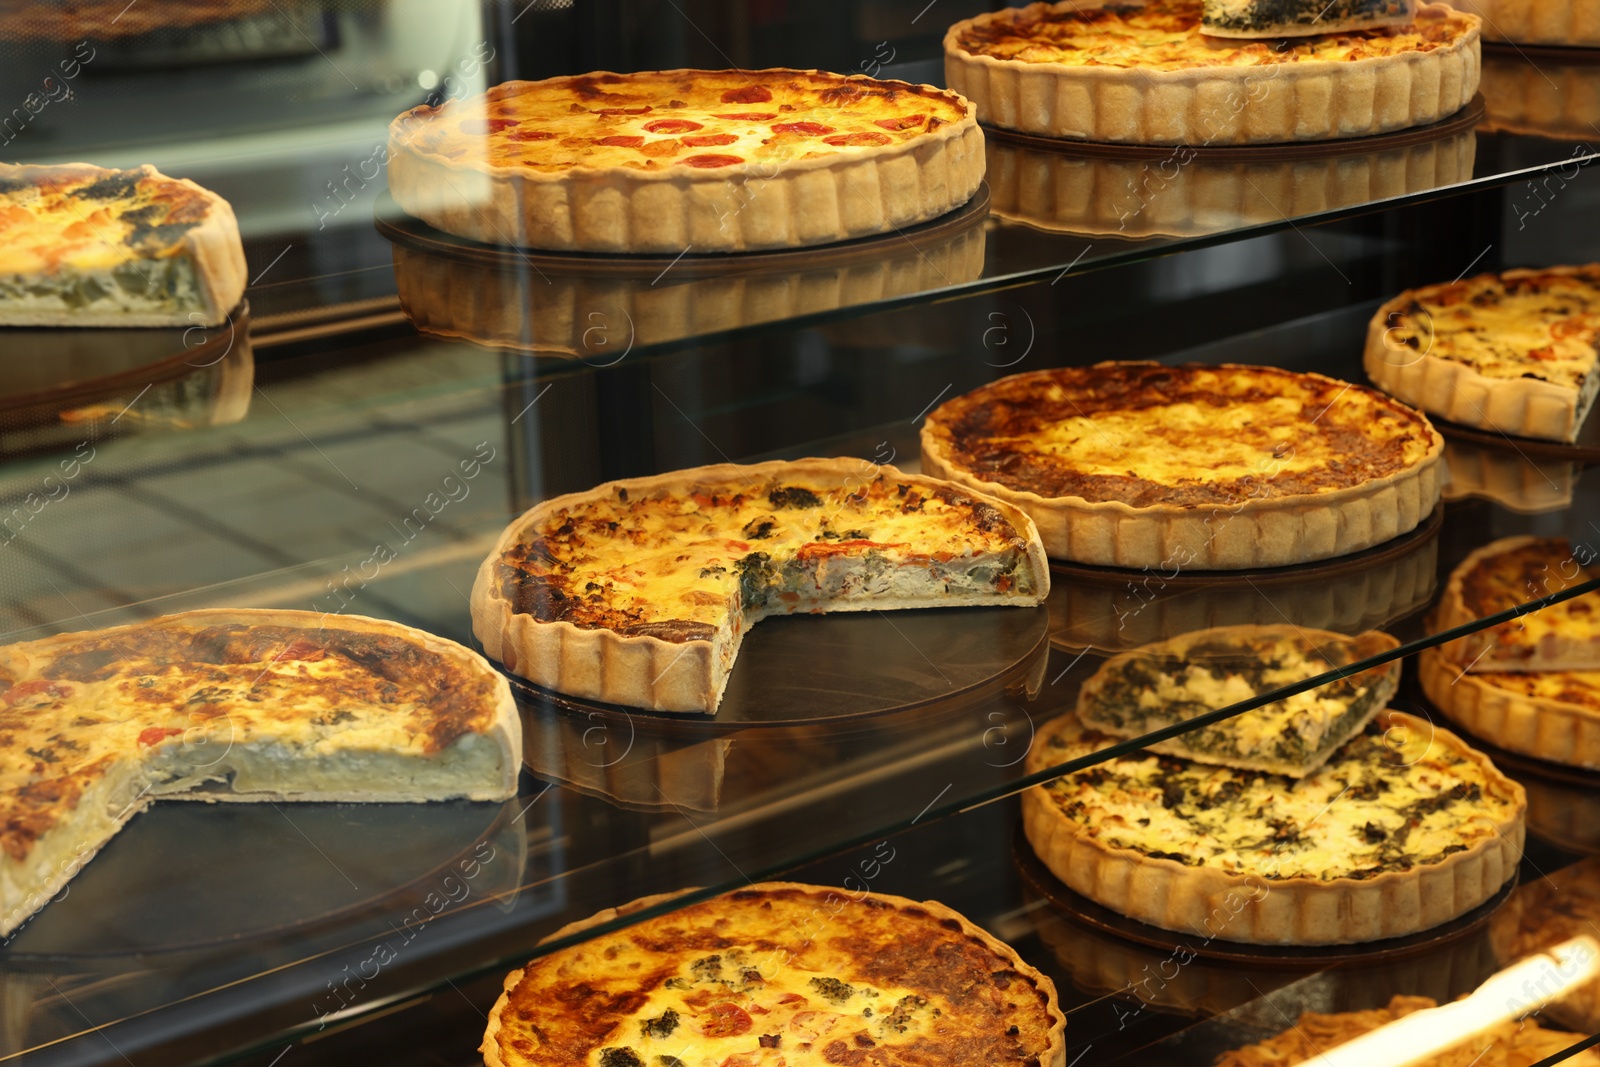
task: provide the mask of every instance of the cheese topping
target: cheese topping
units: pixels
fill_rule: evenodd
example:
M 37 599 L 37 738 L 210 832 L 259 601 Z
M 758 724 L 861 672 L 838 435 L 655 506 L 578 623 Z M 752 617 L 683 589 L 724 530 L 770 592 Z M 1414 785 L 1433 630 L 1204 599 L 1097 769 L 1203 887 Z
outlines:
M 1384 343 L 1393 350 L 1403 345 L 1415 352 L 1460 363 L 1489 378 L 1542 380 L 1581 392 L 1593 391 L 1585 385 L 1595 373 L 1600 335 L 1600 264 L 1567 271 L 1522 272 L 1509 276 L 1486 274 L 1452 283 L 1414 290 L 1411 302 L 1390 317 Z
M 1038 1065 L 1050 1042 L 1049 996 L 1036 978 L 948 919 L 909 902 L 801 886 L 755 886 L 649 920 L 531 962 L 496 1013 L 501 1027 L 492 1039 L 507 1067 L 808 1067 L 912 1063 L 925 1067 L 977 1064 Z
M 1404 728 L 1383 733 L 1372 727 L 1336 751 L 1320 769 L 1301 779 L 1201 764 L 1173 757 L 1149 755 L 1122 757 L 1056 780 L 1043 787 L 1064 814 L 1092 838 L 1155 858 L 1264 878 L 1363 879 L 1442 860 L 1497 835 L 1499 826 L 1518 812 L 1511 786 L 1466 750 L 1445 743 L 1426 729 Z M 1114 739 L 1086 729 L 1070 714 L 1046 729 L 1030 769 L 1056 765 L 1106 747 Z
M 1413 52 L 1426 52 L 1458 42 L 1472 31 L 1473 20 L 1432 4 L 1420 10 L 1414 23 L 1271 41 L 1212 38 L 1201 34 L 1202 0 L 1152 0 L 1148 4 L 1114 3 L 1094 8 L 1070 1 L 1041 11 L 1036 6 L 1010 9 L 991 19 L 980 19 L 966 25 L 956 42 L 969 53 L 1017 62 L 1174 71 L 1194 68 L 1256 66 L 1319 61 L 1347 62 Z
M 1047 497 L 1076 496 L 1088 501 L 1120 501 L 1134 507 L 1156 504 L 1191 506 L 1325 492 L 1392 475 L 1419 463 L 1440 446 L 1438 436 L 1421 415 L 1376 391 L 1326 378 L 1261 367 L 1169 367 L 1144 363 L 1107 364 L 1013 375 L 944 404 L 928 420 L 934 434 L 944 438 L 958 465 L 980 478 Z
M 1474 564 L 1451 578 L 1458 585 L 1463 605 L 1472 618 L 1482 618 L 1600 577 L 1600 566 L 1579 564 L 1567 540 L 1559 538 L 1530 538 L 1515 546 L 1479 558 Z M 1519 664 L 1536 670 L 1544 662 L 1583 660 L 1600 661 L 1600 590 L 1547 606 L 1486 631 L 1494 647 L 1472 666 L 1487 664 L 1515 669 Z
M 738 475 L 697 482 L 685 489 L 647 491 L 620 486 L 604 499 L 587 498 L 552 511 L 499 559 L 501 592 L 517 611 L 540 619 L 676 641 L 705 640 L 770 614 L 825 610 L 848 602 L 924 598 L 932 602 L 962 596 L 1033 596 L 1037 590 L 1025 539 L 999 509 L 946 483 L 910 476 L 817 476 L 798 473 L 779 482 Z
M 651 171 L 674 168 L 686 173 L 763 163 L 773 165 L 823 155 L 904 144 L 965 118 L 969 106 L 957 94 L 921 86 L 803 70 L 645 72 L 625 75 L 602 73 L 532 82 L 505 82 L 470 100 L 416 108 L 398 118 L 391 132 L 394 141 L 453 162 L 471 160 L 538 173 L 556 173 L 576 167 L 623 167 Z

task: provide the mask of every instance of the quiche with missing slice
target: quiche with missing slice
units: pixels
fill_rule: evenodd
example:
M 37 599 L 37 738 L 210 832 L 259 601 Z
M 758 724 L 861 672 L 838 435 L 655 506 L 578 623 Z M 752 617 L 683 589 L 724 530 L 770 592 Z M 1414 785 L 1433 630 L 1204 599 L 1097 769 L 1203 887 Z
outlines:
M 982 123 L 1031 134 L 1103 142 L 1199 146 L 1307 141 L 1373 135 L 1435 122 L 1460 110 L 1473 98 L 1479 81 L 1479 19 L 1439 3 L 1422 3 L 1409 24 L 1345 30 L 1268 41 L 1215 38 L 1201 22 L 1207 7 L 1201 0 L 1146 0 L 1134 3 L 1063 0 L 985 13 L 953 25 L 944 39 L 946 84 L 972 100 Z M 1347 13 L 1361 19 L 1396 4 L 1333 0 L 1322 8 L 1326 20 Z M 1226 20 L 1244 4 L 1220 5 L 1212 13 Z M 1259 12 L 1246 11 L 1233 30 L 1245 28 Z
M 1081 687 L 1076 710 L 1078 718 L 1090 728 L 1119 737 L 1139 737 L 1211 710 L 1218 710 L 1398 647 L 1397 640 L 1376 630 L 1356 637 L 1288 625 L 1270 626 L 1239 625 L 1199 630 L 1109 658 Z M 1324 685 L 1148 747 L 1150 751 L 1185 757 L 1201 762 L 1302 778 L 1314 771 L 1387 705 L 1398 684 L 1401 665 L 1396 661 Z
M 1232 570 L 1295 564 L 1359 551 L 1414 529 L 1439 501 L 1443 441 L 1423 415 L 1375 391 L 1318 375 L 1239 365 L 1171 366 L 1145 362 L 1106 363 L 1011 375 L 947 402 L 930 414 L 921 431 L 923 470 L 1008 501 L 1031 515 L 1051 556 L 1084 563 L 1158 570 Z
M 1037 606 L 1049 592 L 1048 569 L 1036 530 L 1027 516 L 1005 503 L 945 482 L 851 459 L 806 459 L 747 465 L 723 464 L 610 483 L 541 503 L 511 524 L 480 568 L 471 598 L 474 630 L 488 654 L 522 677 L 569 695 L 662 711 L 715 712 L 745 631 L 759 619 L 776 614 L 986 605 Z
M 504 83 L 470 99 L 414 108 L 390 125 L 389 186 L 401 208 L 441 230 L 477 241 L 570 251 L 633 253 L 731 252 L 806 246 L 883 233 L 935 218 L 967 202 L 979 188 L 984 166 L 982 138 L 970 104 L 958 94 L 927 86 L 799 69 L 608 73 Z
M 1471 553 L 1451 574 L 1436 613 L 1436 630 L 1445 630 L 1515 608 L 1536 599 L 1600 578 L 1600 565 L 1587 545 L 1574 549 L 1566 539 L 1518 536 L 1500 539 Z M 1600 671 L 1600 590 L 1570 598 L 1455 640 L 1445 646 L 1448 657 L 1470 672 L 1539 671 Z
M 1513 435 L 1561 441 L 1574 441 L 1600 391 L 1600 263 L 1581 266 L 1509 271 L 1410 290 L 1381 306 L 1369 324 L 1364 366 L 1371 381 L 1392 395 L 1452 422 Z
M 1390 710 L 1336 752 L 1315 772 L 1299 780 L 1142 752 L 1116 758 L 1027 790 L 1022 797 L 1025 835 L 1042 861 L 1069 889 L 1135 920 L 1205 939 L 1264 944 L 1323 945 L 1371 941 L 1406 935 L 1447 922 L 1486 902 L 1514 875 L 1522 852 L 1526 803 L 1524 789 L 1453 735 L 1421 719 Z M 1069 713 L 1042 728 L 1025 764 L 1030 775 L 1101 750 L 1116 739 L 1089 729 Z
M 169 178 L 148 165 L 132 170 L 110 170 L 86 164 L 46 166 L 0 164 L 0 326 L 190 326 L 220 324 L 240 301 L 246 282 L 246 267 L 237 221 L 227 201 L 187 180 Z
M 1600 769 L 1600 671 L 1528 671 L 1470 672 L 1437 647 L 1418 654 L 1418 673 L 1424 692 L 1434 704 L 1471 733 L 1500 748 L 1560 764 Z
M 291 610 L 199 610 L 144 622 L 0 647 L 0 936 L 13 930 L 41 907 L 131 818 L 159 798 L 217 801 L 422 801 L 455 798 L 494 800 L 515 796 L 521 754 L 520 723 L 506 680 L 469 649 L 414 629 L 377 619 Z
M 536 959 L 506 977 L 502 994 L 491 1011 L 481 1050 L 487 1067 L 822 1067 L 915 1064 L 919 1067 L 1060 1067 L 1065 1063 L 1064 1018 L 1051 980 L 1023 962 L 1011 948 L 942 904 L 793 883 L 761 883 L 660 915 Z M 664 902 L 652 896 L 559 931 L 563 937 Z

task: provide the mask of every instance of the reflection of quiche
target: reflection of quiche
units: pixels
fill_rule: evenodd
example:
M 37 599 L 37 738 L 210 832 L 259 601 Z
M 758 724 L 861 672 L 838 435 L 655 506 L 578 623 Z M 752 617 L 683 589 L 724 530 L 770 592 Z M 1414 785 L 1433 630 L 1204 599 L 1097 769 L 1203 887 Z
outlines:
M 1070 889 L 1136 920 L 1204 938 L 1254 943 L 1329 944 L 1376 940 L 1414 933 L 1458 917 L 1490 899 L 1515 872 L 1523 846 L 1524 790 L 1454 736 L 1420 719 L 1389 710 L 1332 756 L 1317 772 L 1299 780 L 1143 753 L 1117 758 L 1025 791 L 1023 803 L 1026 836 L 1041 859 Z M 1026 764 L 1030 774 L 1090 754 L 1113 742 L 1067 714 L 1041 730 Z
M 1452 572 L 1436 614 L 1436 630 L 1449 629 L 1600 578 L 1600 566 L 1587 546 L 1575 551 L 1565 539 L 1519 536 L 1498 540 L 1473 552 Z M 1562 601 L 1450 642 L 1446 653 L 1461 667 L 1472 672 L 1600 670 L 1600 590 Z
M 1049 593 L 1048 569 L 1032 522 L 1011 506 L 951 484 L 858 460 L 810 459 L 750 465 L 717 465 L 613 483 L 544 502 L 513 522 L 480 568 L 472 598 L 474 630 L 488 653 L 522 676 L 566 694 L 667 711 L 715 711 L 745 630 L 762 618 L 775 614 L 985 605 L 1033 606 Z
M 1364 367 L 1375 384 L 1398 398 L 1453 422 L 1514 435 L 1566 441 L 1574 440 L 1600 390 L 1597 347 L 1600 343 L 1600 263 L 1588 266 L 1506 271 L 1407 291 L 1380 307 L 1369 325 Z
M 220 324 L 240 299 L 246 282 L 246 267 L 237 223 L 229 203 L 190 181 L 168 178 L 148 165 L 133 170 L 109 170 L 85 164 L 42 166 L 0 164 L 0 326 L 191 326 Z
M 1550 46 L 1583 47 L 1600 47 L 1600 3 L 1595 0 L 1460 0 L 1459 7 L 1483 19 L 1483 35 L 1486 40 Z M 1519 53 L 1518 58 L 1531 66 L 1535 61 Z M 1547 65 L 1545 58 L 1539 57 L 1536 64 L 1541 68 Z
M 1028 133 L 1105 142 L 1206 145 L 1314 140 L 1376 134 L 1437 121 L 1463 108 L 1476 92 L 1479 75 L 1479 20 L 1436 2 L 1420 5 L 1413 24 L 1265 41 L 1225 41 L 1201 34 L 1202 0 L 1150 0 L 1144 3 L 1087 3 L 1065 0 L 983 14 L 952 26 L 944 41 L 947 84 L 973 101 L 981 122 Z
M 1536 61 L 1518 50 L 1484 55 L 1482 87 L 1486 113 L 1482 128 L 1487 131 L 1508 131 L 1578 142 L 1570 152 L 1574 160 L 1588 155 L 1600 124 L 1600 66 L 1587 59 L 1556 60 L 1540 54 Z M 1577 164 L 1554 171 L 1554 184 L 1549 173 L 1537 179 L 1548 197 L 1578 176 Z M 1525 209 L 1512 208 L 1515 217 L 1533 216 L 1542 200 L 1529 200 Z M 1485 37 L 1491 36 L 1489 25 L 1485 24 Z M 1600 14 L 1600 4 L 1592 4 Z M 1595 30 L 1600 37 L 1600 23 Z
M 1505 909 L 1496 915 L 1489 929 L 1496 956 L 1502 966 L 1508 966 L 1522 958 L 1548 950 L 1574 937 L 1595 935 L 1600 926 L 1600 858 L 1591 858 L 1549 873 L 1544 877 L 1517 888 Z M 1600 1029 L 1600 980 L 1590 980 L 1541 1010 L 1559 1023 L 1590 1033 Z
M 537 959 L 507 977 L 480 1047 L 488 1067 L 528 1067 L 557 1064 L 590 1067 L 808 1067 L 892 1064 L 1057 1067 L 1064 1063 L 1064 1020 L 1050 980 L 1026 964 L 1006 945 L 941 904 L 792 883 L 762 883 L 652 918 Z M 558 932 L 564 936 L 667 899 L 647 898 Z
M 1085 726 L 1118 737 L 1136 737 L 1313 677 L 1399 646 L 1390 635 L 1372 632 L 1355 637 L 1289 625 L 1221 627 L 1194 632 L 1118 655 L 1104 663 L 1080 690 L 1076 713 Z M 1302 778 L 1316 769 L 1385 707 L 1398 685 L 1400 666 L 1398 660 L 1149 746 L 1151 751 L 1222 765 Z
M 396 119 L 389 133 L 389 187 L 402 209 L 444 231 L 490 243 L 599 252 L 719 252 L 812 245 L 884 232 L 937 217 L 967 201 L 976 192 L 983 173 L 982 138 L 965 98 L 933 87 L 820 72 L 778 69 L 609 73 L 503 83 L 474 98 L 415 108 Z
M 1152 568 L 1155 581 L 1176 569 L 1239 569 L 1299 563 L 1355 552 L 1410 531 L 1438 502 L 1442 440 L 1423 416 L 1372 390 L 1317 375 L 1234 365 L 1207 367 L 1115 362 L 1013 375 L 947 402 L 929 415 L 921 435 L 923 469 L 1007 500 L 1031 514 L 1051 556 L 1099 565 Z
M 73 633 L 0 648 L 0 932 L 8 932 L 39 908 L 133 816 L 159 797 L 216 801 L 420 801 L 452 798 L 501 799 L 514 795 L 520 760 L 520 723 L 506 682 L 479 656 L 451 642 L 382 620 L 294 611 L 213 610 L 192 612 L 86 633 Z
M 1216 1060 L 1214 1067 L 1290 1067 L 1297 1064 L 1315 1064 L 1326 1051 L 1410 1014 L 1438 1006 L 1432 998 L 1396 995 L 1386 1008 L 1331 1014 L 1303 1012 L 1291 1027 L 1272 1039 L 1226 1053 Z M 1533 1019 L 1500 1023 L 1489 1030 L 1473 1035 L 1471 1040 L 1436 1056 L 1416 1061 L 1412 1067 L 1528 1067 L 1558 1054 L 1581 1039 L 1581 1035 L 1546 1029 Z M 1600 1054 L 1591 1049 L 1580 1052 L 1562 1062 L 1578 1067 L 1600 1067 Z
M 1471 733 L 1501 748 L 1557 763 L 1600 769 L 1600 671 L 1469 672 L 1437 648 L 1424 650 L 1418 657 L 1418 671 L 1423 690 L 1434 704 Z

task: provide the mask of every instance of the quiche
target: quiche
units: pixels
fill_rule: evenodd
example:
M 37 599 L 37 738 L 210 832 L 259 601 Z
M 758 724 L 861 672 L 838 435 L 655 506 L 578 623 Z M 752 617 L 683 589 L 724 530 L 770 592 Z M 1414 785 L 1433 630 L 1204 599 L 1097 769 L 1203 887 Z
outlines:
M 1423 415 L 1373 390 L 1317 375 L 1238 365 L 1171 367 L 1149 362 L 1109 362 L 1090 366 L 1037 371 L 1006 377 L 943 404 L 928 417 L 921 431 L 923 471 L 999 497 L 1029 513 L 1050 556 L 1090 564 L 1134 568 L 1225 570 L 1281 566 L 1349 554 L 1413 530 L 1434 508 L 1440 493 L 1442 440 Z
M 1303 1012 L 1295 1023 L 1274 1038 L 1220 1055 L 1213 1067 L 1284 1067 L 1317 1063 L 1328 1050 L 1422 1010 L 1439 1006 L 1429 997 L 1395 995 L 1386 1007 L 1339 1013 Z M 1544 1028 L 1534 1017 L 1516 1021 L 1501 1022 L 1486 1031 L 1472 1035 L 1471 1040 L 1427 1059 L 1405 1061 L 1412 1067 L 1528 1067 L 1554 1058 L 1582 1039 L 1583 1035 Z M 1600 1053 L 1588 1048 L 1560 1061 L 1576 1067 L 1600 1067 Z
M 1385 26 L 1407 26 L 1415 19 L 1416 0 L 1257 0 L 1203 0 L 1201 30 L 1207 37 L 1267 39 L 1320 35 Z
M 1518 887 L 1505 909 L 1495 915 L 1490 925 L 1490 938 L 1496 958 L 1503 967 L 1579 936 L 1593 936 L 1600 923 L 1600 858 L 1591 857 Z M 1541 1009 L 1541 1013 L 1560 1023 L 1590 1034 L 1600 1029 L 1600 980 L 1590 980 Z
M 46 903 L 131 818 L 160 797 L 212 801 L 359 801 L 496 800 L 515 796 L 521 754 L 520 723 L 506 680 L 469 649 L 414 629 L 378 619 L 297 611 L 236 609 L 197 611 L 0 647 L 0 936 L 13 930 Z
M 1500 748 L 1556 763 L 1600 770 L 1600 670 L 1471 672 L 1437 648 L 1424 650 L 1418 657 L 1418 671 L 1424 692 L 1437 707 L 1472 734 Z
M 1116 737 L 1138 737 L 1346 666 L 1364 658 L 1399 647 L 1396 639 L 1375 630 L 1356 637 L 1284 624 L 1275 626 L 1237 625 L 1196 631 L 1110 657 L 1080 688 L 1076 716 L 1087 727 Z M 1320 686 L 1149 746 L 1150 751 L 1212 764 L 1302 778 L 1319 768 L 1388 704 L 1399 682 L 1400 664 L 1395 661 Z
M 1483 34 L 1486 40 L 1524 44 L 1565 47 L 1600 47 L 1600 3 L 1595 0 L 1458 0 L 1460 9 L 1478 15 L 1483 21 Z M 1545 65 L 1541 56 L 1539 66 Z
M 1028 789 L 1022 798 L 1026 837 L 1044 864 L 1073 891 L 1138 921 L 1210 940 L 1264 944 L 1319 945 L 1365 942 L 1411 934 L 1457 918 L 1490 899 L 1514 875 L 1522 852 L 1526 803 L 1523 789 L 1453 735 L 1420 719 L 1389 709 L 1313 773 L 1299 780 L 1138 751 Z M 1067 714 L 1042 727 L 1025 764 L 1030 775 L 1094 753 L 1115 741 Z
M 1439 3 L 1420 4 L 1411 23 L 1265 41 L 1218 38 L 1203 30 L 1204 0 L 1082 3 L 1065 0 L 991 12 L 954 24 L 944 39 L 946 84 L 974 102 L 979 122 L 1025 133 L 1101 142 L 1200 146 L 1308 141 L 1374 135 L 1438 121 L 1460 110 L 1474 97 L 1479 79 L 1479 19 Z M 1353 3 L 1327 5 L 1328 12 L 1377 6 Z
M 503 83 L 469 99 L 411 109 L 391 124 L 388 151 L 390 190 L 403 210 L 448 233 L 489 243 L 568 251 L 630 253 L 734 252 L 807 246 L 884 233 L 935 218 L 967 202 L 978 189 L 983 173 L 983 142 L 971 105 L 957 93 L 900 82 L 798 69 L 604 73 Z
M 1060 1067 L 1065 1063 L 1064 1021 L 1053 984 L 1006 945 L 944 905 L 867 892 L 776 882 L 755 884 L 550 953 L 507 975 L 480 1048 L 487 1067 L 809 1067 L 889 1064 Z M 665 901 L 652 896 L 557 932 L 563 937 Z
M 855 459 L 808 459 L 745 465 L 716 465 L 621 481 L 544 501 L 513 522 L 480 567 L 471 598 L 474 631 L 488 654 L 522 677 L 564 694 L 661 711 L 714 713 L 745 631 L 764 616 L 782 614 L 987 605 L 1037 606 L 1050 591 L 1047 564 L 1032 521 L 1009 504 L 952 484 Z
M 197 326 L 221 324 L 240 300 L 246 283 L 246 267 L 237 221 L 227 201 L 188 180 L 168 178 L 149 165 L 127 170 L 112 170 L 81 163 L 50 166 L 0 164 L 0 326 Z
M 1472 552 L 1451 574 L 1437 610 L 1437 630 L 1446 630 L 1600 578 L 1594 554 L 1585 546 L 1575 550 L 1565 539 L 1519 536 L 1501 539 Z M 1600 670 L 1600 594 L 1599 590 L 1562 601 L 1448 643 L 1448 656 L 1471 672 Z
M 1512 435 L 1562 441 L 1574 441 L 1600 389 L 1596 367 L 1600 337 L 1600 263 L 1583 266 L 1507 271 L 1407 291 L 1380 307 L 1369 325 L 1365 356 L 1365 371 L 1376 385 L 1398 398 L 1453 422 Z

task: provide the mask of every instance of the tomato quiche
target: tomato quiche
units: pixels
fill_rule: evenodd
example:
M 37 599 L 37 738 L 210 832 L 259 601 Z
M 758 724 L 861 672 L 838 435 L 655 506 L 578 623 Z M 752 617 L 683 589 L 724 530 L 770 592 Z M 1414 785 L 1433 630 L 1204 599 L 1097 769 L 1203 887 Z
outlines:
M 1064 1021 L 1051 980 L 1023 962 L 1011 948 L 942 904 L 793 883 L 760 883 L 667 913 L 535 959 L 506 977 L 503 993 L 491 1011 L 481 1051 L 487 1067 L 813 1067 L 859 1065 L 1061 1067 L 1065 1062 Z M 558 931 L 563 937 L 665 901 L 653 896 Z
M 1129 567 L 1231 570 L 1302 563 L 1358 551 L 1408 532 L 1432 511 L 1440 495 L 1442 440 L 1423 415 L 1372 390 L 1317 375 L 1237 365 L 1171 367 L 1147 362 L 1110 363 L 1016 374 L 944 403 L 928 417 L 921 432 L 923 470 L 1006 500 L 1031 515 L 1051 556 L 1090 564 Z
M 1213 710 L 1218 710 L 1398 647 L 1396 639 L 1375 630 L 1355 637 L 1286 624 L 1274 626 L 1238 625 L 1196 631 L 1117 655 L 1104 662 L 1080 689 L 1076 710 L 1079 720 L 1093 730 L 1119 737 L 1139 737 Z M 1301 778 L 1313 772 L 1387 705 L 1399 682 L 1400 664 L 1396 661 L 1324 685 L 1150 746 L 1148 750 L 1208 763 Z
M 1574 550 L 1566 539 L 1518 536 L 1500 539 L 1471 553 L 1451 574 L 1436 615 L 1437 630 L 1452 628 L 1600 578 L 1600 566 L 1587 546 Z M 1562 601 L 1453 641 L 1446 647 L 1450 658 L 1472 672 L 1600 670 L 1600 591 Z
M 967 202 L 979 188 L 984 166 L 982 137 L 970 104 L 956 93 L 925 86 L 814 71 L 778 69 L 609 73 L 503 83 L 474 98 L 415 108 L 390 125 L 389 188 L 402 209 L 439 229 L 474 240 L 564 251 L 632 253 L 732 252 L 806 246 L 889 232 L 937 217 Z
M 1390 394 L 1452 422 L 1513 435 L 1563 441 L 1574 441 L 1600 389 L 1596 363 L 1600 356 L 1600 263 L 1586 266 L 1507 271 L 1407 291 L 1380 307 L 1369 325 L 1364 368 L 1373 382 Z
M 1473 98 L 1479 82 L 1479 19 L 1435 2 L 1419 6 L 1413 23 L 1269 41 L 1216 38 L 1202 34 L 1202 0 L 1148 0 L 1142 3 L 1083 3 L 1066 0 L 992 12 L 955 24 L 944 37 L 946 84 L 972 100 L 982 123 L 1031 134 L 1103 142 L 1200 146 L 1321 140 L 1378 134 L 1434 122 L 1457 112 Z
M 1304 1012 L 1286 1031 L 1265 1041 L 1226 1053 L 1216 1060 L 1214 1067 L 1292 1067 L 1299 1064 L 1314 1065 L 1331 1049 L 1416 1012 L 1439 1006 L 1429 997 L 1395 995 L 1386 1007 L 1339 1013 Z M 1521 1020 L 1503 1022 L 1472 1036 L 1470 1041 L 1430 1058 L 1405 1061 L 1412 1067 L 1524 1067 L 1554 1059 L 1584 1036 L 1545 1028 L 1533 1017 Z M 1573 1067 L 1600 1067 L 1600 1053 L 1588 1048 L 1560 1061 Z
M 129 170 L 110 170 L 86 164 L 47 166 L 0 164 L 0 326 L 193 326 L 221 324 L 243 295 L 247 273 L 237 221 L 228 202 L 190 181 L 169 178 L 148 165 Z
M 1049 592 L 1048 570 L 1037 532 L 1025 514 L 998 500 L 937 480 L 853 459 L 808 459 L 745 465 L 723 464 L 610 483 L 541 503 L 511 524 L 480 568 L 471 599 L 474 630 L 488 654 L 524 678 L 565 694 L 662 711 L 715 712 L 745 630 L 769 614 L 987 605 L 1037 606 Z
M 127 821 L 159 797 L 213 801 L 425 801 L 461 797 L 485 801 L 515 796 L 521 753 L 520 722 L 506 681 L 474 652 L 426 633 L 382 620 L 295 610 L 199 610 L 143 622 L 0 647 L 0 932 L 10 932 L 52 897 Z
M 1205 938 L 1248 943 L 1315 945 L 1363 942 L 1410 934 L 1452 920 L 1489 900 L 1514 874 L 1522 853 L 1526 803 L 1523 789 L 1451 734 L 1421 719 L 1390 710 L 1332 755 L 1319 770 L 1299 780 L 1143 752 L 1116 758 L 1025 791 L 1023 803 L 1025 834 L 1043 863 L 1073 891 L 1141 922 Z M 1026 763 L 1030 774 L 1094 753 L 1115 741 L 1068 714 L 1042 728 Z

